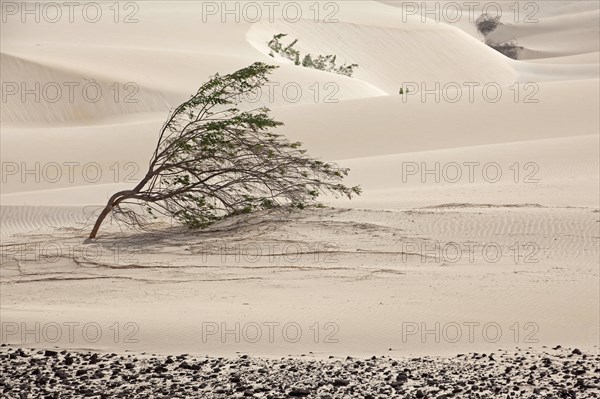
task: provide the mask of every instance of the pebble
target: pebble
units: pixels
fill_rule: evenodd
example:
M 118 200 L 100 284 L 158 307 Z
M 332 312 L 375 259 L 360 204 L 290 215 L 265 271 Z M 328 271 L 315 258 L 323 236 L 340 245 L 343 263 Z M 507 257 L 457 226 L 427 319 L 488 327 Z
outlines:
M 203 398 L 210 399 L 243 398 L 281 399 L 292 398 L 341 399 L 385 399 L 389 398 L 412 399 L 489 399 L 493 398 L 524 399 L 571 399 L 600 398 L 600 354 L 591 352 L 585 353 L 579 349 L 554 348 L 551 354 L 529 350 L 525 353 L 501 351 L 489 354 L 467 354 L 453 358 L 425 357 L 405 359 L 381 356 L 362 359 L 353 357 L 317 359 L 307 356 L 296 358 L 271 359 L 250 357 L 246 355 L 233 358 L 194 357 L 188 354 L 178 356 L 98 354 L 48 350 L 27 352 L 3 345 L 0 349 L 0 397 L 10 399 L 33 398 L 59 399 L 76 397 L 98 399 L 119 398 L 128 399 L 159 398 L 164 399 Z

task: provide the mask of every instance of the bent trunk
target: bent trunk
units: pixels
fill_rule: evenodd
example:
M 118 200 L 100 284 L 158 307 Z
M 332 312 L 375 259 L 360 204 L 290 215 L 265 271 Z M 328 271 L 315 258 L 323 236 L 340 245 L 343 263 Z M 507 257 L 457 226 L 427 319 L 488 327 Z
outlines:
M 116 206 L 122 201 L 129 198 L 133 198 L 153 176 L 152 169 L 150 169 L 144 178 L 138 184 L 133 190 L 127 190 L 118 192 L 113 195 L 109 200 L 107 204 L 98 217 L 96 221 L 88 239 L 92 239 L 96 237 L 98 231 L 102 223 L 106 217 L 112 210 Z
M 95 238 L 100 227 L 102 223 L 106 217 L 112 210 L 114 205 L 114 201 L 110 201 L 103 210 L 96 221 L 94 226 L 90 234 L 89 239 L 91 239 Z

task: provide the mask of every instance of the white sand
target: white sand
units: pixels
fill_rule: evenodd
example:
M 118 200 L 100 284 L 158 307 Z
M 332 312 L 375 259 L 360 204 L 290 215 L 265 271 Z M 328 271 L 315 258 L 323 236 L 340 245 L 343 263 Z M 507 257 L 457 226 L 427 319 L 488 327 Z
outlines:
M 22 23 L 15 17 L 2 24 L 2 82 L 66 84 L 97 82 L 105 93 L 97 103 L 85 100 L 78 89 L 74 102 L 63 96 L 59 102 L 20 100 L 19 93 L 2 102 L 1 289 L 2 342 L 31 346 L 122 351 L 232 355 L 238 352 L 267 356 L 309 353 L 317 355 L 436 354 L 558 344 L 593 348 L 599 340 L 599 117 L 598 2 L 539 2 L 538 24 L 508 23 L 496 32 L 499 39 L 510 39 L 527 48 L 525 61 L 511 61 L 483 44 L 467 18 L 457 23 L 422 21 L 420 15 L 408 15 L 402 2 L 339 2 L 338 23 L 269 21 L 221 23 L 218 15 L 202 23 L 200 2 L 142 2 L 134 24 L 114 24 L 109 17 L 98 23 Z M 231 229 L 228 221 L 202 233 L 164 225 L 140 235 L 106 224 L 96 245 L 83 247 L 92 212 L 117 190 L 131 185 L 142 176 L 169 108 L 187 98 L 209 75 L 233 71 L 256 61 L 282 64 L 272 80 L 281 86 L 293 83 L 303 90 L 296 103 L 277 89 L 273 100 L 261 99 L 285 125 L 279 131 L 306 144 L 311 154 L 353 169 L 347 182 L 362 185 L 365 194 L 353 201 L 326 199 L 336 209 L 314 210 L 292 215 L 257 215 Z M 301 40 L 297 48 L 313 53 L 336 53 L 341 61 L 359 63 L 355 79 L 299 67 L 268 57 L 265 42 L 281 31 Z M 60 323 L 64 335 L 57 342 L 21 335 L 22 329 L 37 324 Z M 399 86 L 408 84 L 447 87 L 437 102 L 433 94 L 398 96 Z M 418 256 L 437 244 L 463 250 L 460 261 Z M 204 253 L 217 243 L 252 251 L 245 259 Z M 240 322 L 240 337 L 201 334 L 222 323 L 231 328 Z M 296 322 L 304 334 L 296 344 L 281 335 L 281 327 Z M 95 322 L 104 334 L 97 342 L 81 335 L 81 325 Z M 480 88 L 491 84 L 503 93 L 498 102 L 488 101 Z M 128 81 L 136 84 L 135 103 L 123 102 Z M 481 253 L 481 247 L 503 250 L 497 263 Z M 262 327 L 263 338 L 254 343 L 249 337 L 254 322 Z M 453 333 L 454 322 L 461 326 L 462 337 L 454 342 L 443 335 Z M 438 343 L 434 333 L 421 338 L 422 327 L 433 329 L 439 322 Z M 69 322 L 79 323 L 72 342 L 67 337 Z M 273 343 L 267 338 L 269 322 L 277 323 Z M 302 252 L 297 259 L 280 255 L 284 251 Z M 131 245 L 123 253 L 114 249 L 119 242 Z M 472 343 L 467 323 L 477 323 Z M 123 338 L 134 329 L 137 344 Z M 472 102 L 467 84 L 477 83 Z M 439 177 L 421 172 L 439 167 Z M 113 98 L 115 82 L 120 89 L 118 103 Z M 493 340 L 495 326 L 500 328 L 503 336 Z M 103 250 L 99 258 L 82 251 Z M 492 326 L 485 337 L 480 329 L 487 323 Z M 457 164 L 463 177 L 453 182 Z M 51 248 L 60 249 L 61 257 L 52 257 Z M 468 176 L 469 164 L 475 168 L 472 181 Z M 258 248 L 264 253 L 259 257 L 250 255 Z M 403 337 L 416 325 L 420 331 Z M 456 104 L 447 100 L 461 94 Z

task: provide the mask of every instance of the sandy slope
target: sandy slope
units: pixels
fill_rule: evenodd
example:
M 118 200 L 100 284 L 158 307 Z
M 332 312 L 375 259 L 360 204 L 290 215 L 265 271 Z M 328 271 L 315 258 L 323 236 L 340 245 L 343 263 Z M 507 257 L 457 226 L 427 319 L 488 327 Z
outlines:
M 101 80 L 97 79 L 91 80 L 87 77 L 77 73 L 49 67 L 5 54 L 0 54 L 0 62 L 3 82 L 7 85 L 4 95 L 3 103 L 8 105 L 3 109 L 0 121 L 11 123 L 53 124 L 63 122 L 71 122 L 81 124 L 111 115 L 120 114 L 132 114 L 145 112 L 168 111 L 169 107 L 161 93 L 141 87 L 136 83 Z
M 535 2 L 524 0 L 500 0 L 491 2 L 458 2 L 447 0 L 431 3 L 397 0 L 379 2 L 398 9 L 403 19 L 419 20 L 424 24 L 436 23 L 453 26 L 462 30 L 481 41 L 481 36 L 476 29 L 474 21 L 484 13 L 494 17 L 499 16 L 502 24 L 489 38 L 499 41 L 514 40 L 528 50 L 528 58 L 547 58 L 552 53 L 564 55 L 597 51 L 599 46 L 597 18 L 600 7 L 597 1 L 564 1 L 554 0 Z
M 389 94 L 396 95 L 404 82 L 424 83 L 431 86 L 438 82 L 445 84 L 449 82 L 457 82 L 461 85 L 465 82 L 494 82 L 506 86 L 515 80 L 515 72 L 508 61 L 499 54 L 466 35 L 460 30 L 448 27 L 425 24 L 417 24 L 409 30 L 403 24 L 393 28 L 359 24 L 341 23 L 316 25 L 310 21 L 302 21 L 298 23 L 281 23 L 265 23 L 253 25 L 248 34 L 249 40 L 258 48 L 266 52 L 268 48 L 265 43 L 265 38 L 270 38 L 275 34 L 283 32 L 289 33 L 286 43 L 290 43 L 292 38 L 302 38 L 296 47 L 304 54 L 336 54 L 341 63 L 355 63 L 362 67 L 357 70 L 356 77 L 372 83 Z M 440 68 L 433 60 L 444 61 L 444 68 Z M 464 59 L 474 59 L 473 54 L 477 54 L 476 60 L 466 63 Z M 374 59 L 386 61 L 373 63 Z
M 98 323 L 106 334 L 97 342 L 89 342 L 80 332 L 74 343 L 68 344 L 66 332 L 56 345 L 80 348 L 230 355 L 240 352 L 258 355 L 298 355 L 310 351 L 321 356 L 353 353 L 358 355 L 393 354 L 456 353 L 465 349 L 480 351 L 538 343 L 587 346 L 597 343 L 598 305 L 596 300 L 598 271 L 598 213 L 588 209 L 512 208 L 455 206 L 398 212 L 326 210 L 289 215 L 263 215 L 223 224 L 195 235 L 178 229 L 130 236 L 106 235 L 90 247 L 80 243 L 86 231 L 59 230 L 51 234 L 39 234 L 5 240 L 5 244 L 22 242 L 24 247 L 5 246 L 2 272 L 3 320 L 13 322 L 42 323 L 78 321 Z M 135 323 L 137 343 L 121 340 L 115 343 L 108 329 L 114 323 Z M 273 343 L 269 341 L 266 329 L 260 339 L 254 343 L 249 327 L 273 322 L 279 326 Z M 444 339 L 440 330 L 450 323 L 458 323 L 463 334 L 455 343 Z M 282 330 L 287 323 L 296 323 L 304 333 L 298 342 L 289 342 Z M 491 329 L 484 334 L 482 328 L 491 322 L 504 334 L 496 340 Z M 333 338 L 315 340 L 310 329 L 316 322 L 320 333 Z M 421 336 L 421 327 L 434 330 L 439 322 L 437 335 Z M 479 323 L 470 342 L 467 323 Z M 239 334 L 222 335 L 224 328 L 235 329 L 239 322 Z M 20 329 L 6 340 L 19 343 Z M 519 336 L 509 329 L 518 322 Z M 216 324 L 215 334 L 207 335 Z
M 573 80 L 597 77 L 600 71 L 600 30 L 598 23 L 600 7 L 597 1 L 554 1 L 532 2 L 523 1 L 463 2 L 440 1 L 432 3 L 405 1 L 382 1 L 382 3 L 399 10 L 403 19 L 416 19 L 426 26 L 433 24 L 448 25 L 461 30 L 481 41 L 482 37 L 476 30 L 474 22 L 484 12 L 492 16 L 500 16 L 502 24 L 488 36 L 491 41 L 500 42 L 511 41 L 524 48 L 519 58 L 528 62 L 507 62 L 517 71 L 520 81 Z M 532 66 L 529 62 L 551 64 L 551 67 Z
M 443 99 L 453 99 L 457 96 L 449 90 L 436 98 L 433 94 L 422 96 L 423 91 L 404 97 L 392 96 L 367 100 L 350 101 L 321 107 L 310 105 L 296 108 L 315 116 L 319 123 L 308 130 L 298 123 L 304 113 L 288 109 L 276 110 L 276 115 L 287 123 L 283 129 L 287 134 L 306 143 L 310 149 L 331 159 L 336 159 L 462 147 L 467 146 L 594 134 L 598 132 L 599 122 L 595 111 L 599 105 L 598 95 L 599 91 L 598 80 L 583 81 L 552 83 L 541 83 L 530 87 L 516 86 L 514 90 L 504 87 L 497 91 L 490 89 L 490 96 L 502 95 L 496 104 L 486 100 L 482 83 L 474 92 L 471 103 L 469 92 L 463 92 L 459 102 L 451 103 Z M 515 103 L 515 92 L 519 94 L 519 101 Z M 574 106 L 563 107 L 563 103 Z
M 468 92 L 463 93 L 459 103 L 449 103 L 442 100 L 455 95 L 449 92 L 439 96 L 439 104 L 431 94 L 423 100 L 418 93 L 405 98 L 391 96 L 340 102 L 336 104 L 317 104 L 288 106 L 275 109 L 275 116 L 287 124 L 280 130 L 293 139 L 304 142 L 313 154 L 332 160 L 444 149 L 595 134 L 600 127 L 595 111 L 598 107 L 598 80 L 539 84 L 531 87 L 517 86 L 514 91 L 508 87 L 501 88 L 502 97 L 498 103 L 488 103 L 480 90 L 474 91 L 472 104 Z M 2 155 L 5 162 L 17 163 L 18 169 L 8 176 L 4 185 L 5 193 L 75 186 L 92 183 L 96 184 L 122 182 L 130 174 L 125 169 L 128 162 L 134 163 L 135 176 L 142 176 L 165 114 L 147 114 L 128 121 L 110 122 L 97 125 L 60 127 L 45 129 L 43 137 L 37 138 L 45 145 L 32 149 L 24 145 L 38 133 L 35 128 L 6 128 L 2 137 Z M 40 164 L 42 178 L 44 166 L 52 162 L 59 163 L 62 178 L 55 180 L 51 169 L 46 173 L 49 178 L 35 182 L 35 176 L 25 176 L 25 168 L 33 168 L 37 160 Z M 101 178 L 96 182 L 93 168 L 86 174 L 79 170 L 89 163 L 101 164 Z M 68 168 L 64 162 L 74 162 L 82 166 L 75 170 L 73 182 L 68 178 Z M 509 130 L 502 124 L 494 122 L 499 118 L 509 120 L 511 125 Z M 307 113 L 320 122 L 307 125 L 305 117 Z M 578 105 L 555 112 L 565 102 Z M 554 157 L 544 161 L 559 166 L 561 161 Z M 117 177 L 111 168 L 114 164 L 122 172 Z M 427 117 L 432 111 L 438 116 L 434 119 Z M 518 104 L 514 102 L 516 93 L 520 96 Z M 397 186 L 390 180 L 390 189 Z M 63 145 L 66 138 L 71 146 Z M 538 101 L 531 104 L 524 101 Z
M 238 351 L 262 355 L 300 354 L 311 351 L 318 355 L 376 354 L 443 353 L 538 345 L 579 345 L 590 348 L 598 341 L 598 310 L 599 100 L 597 2 L 539 2 L 539 24 L 506 23 L 497 33 L 527 46 L 528 61 L 510 61 L 483 44 L 469 21 L 437 23 L 414 14 L 406 18 L 400 2 L 339 2 L 338 23 L 315 23 L 309 16 L 293 24 L 280 19 L 223 24 L 218 17 L 201 24 L 202 4 L 186 2 L 142 2 L 134 24 L 97 23 L 21 24 L 17 19 L 1 24 L 2 82 L 64 83 L 96 80 L 107 93 L 113 84 L 136 83 L 138 103 L 125 103 L 105 95 L 98 101 L 21 102 L 18 95 L 2 102 L 1 154 L 3 165 L 1 204 L 2 252 L 1 318 L 12 323 L 97 322 L 106 334 L 96 343 L 80 336 L 73 342 L 37 342 L 39 346 L 233 355 Z M 272 81 L 300 86 L 303 95 L 294 103 L 277 89 L 272 100 L 263 96 L 257 105 L 268 105 L 285 125 L 280 132 L 305 143 L 312 154 L 352 168 L 350 182 L 362 184 L 365 194 L 354 201 L 327 199 L 337 210 L 310 211 L 300 215 L 258 215 L 232 231 L 224 224 L 206 232 L 190 233 L 164 225 L 150 234 L 120 236 L 118 227 L 106 225 L 106 233 L 91 250 L 102 248 L 99 259 L 68 248 L 81 248 L 91 216 L 113 191 L 133 185 L 143 172 L 168 109 L 178 104 L 215 72 L 226 73 L 256 61 L 281 64 Z M 336 53 L 342 61 L 360 63 L 355 79 L 298 67 L 268 56 L 265 42 L 281 31 L 299 39 L 299 49 L 313 53 Z M 202 323 L 269 323 L 299 323 L 305 335 L 298 343 L 240 340 L 202 339 Z M 485 339 L 433 342 L 414 334 L 404 343 L 402 329 L 423 323 L 430 327 L 438 323 L 499 323 L 504 334 L 497 343 Z M 427 247 L 406 255 L 406 245 L 457 242 L 464 252 L 473 244 L 498 243 L 505 255 L 496 264 L 481 256 L 454 262 L 427 257 Z M 499 165 L 503 178 L 491 184 L 478 168 L 474 180 L 463 177 L 456 182 L 419 175 L 422 169 L 474 163 Z M 224 258 L 207 243 L 276 250 L 275 254 L 239 260 L 229 250 Z M 111 338 L 114 322 L 139 325 L 136 345 Z M 436 102 L 434 94 L 398 96 L 399 86 L 412 83 L 429 89 L 449 85 Z M 321 338 L 335 329 L 339 343 L 314 342 L 311 327 L 317 323 Z M 486 84 L 502 90 L 499 102 L 486 101 L 480 88 Z M 286 244 L 302 251 L 297 260 L 282 256 Z M 537 263 L 522 262 L 531 242 L 536 249 Z M 132 244 L 134 249 L 123 253 L 114 248 L 119 241 Z M 465 84 L 478 82 L 472 102 Z M 58 246 L 63 256 L 52 258 L 48 245 Z M 537 343 L 523 340 L 535 328 Z M 15 335 L 1 339 L 17 344 L 21 337 Z M 406 174 L 415 165 L 421 168 L 416 174 Z M 511 245 L 520 250 L 516 263 Z M 514 322 L 521 333 L 515 343 Z M 501 2 L 507 14 L 512 2 Z
M 352 168 L 350 182 L 362 185 L 366 191 L 364 195 L 352 201 L 352 207 L 380 208 L 397 208 L 430 206 L 442 203 L 464 203 L 541 204 L 556 206 L 573 206 L 596 207 L 600 201 L 600 192 L 598 183 L 600 166 L 598 161 L 600 144 L 597 135 L 584 136 L 466 147 L 455 149 L 400 154 L 340 161 L 339 164 Z

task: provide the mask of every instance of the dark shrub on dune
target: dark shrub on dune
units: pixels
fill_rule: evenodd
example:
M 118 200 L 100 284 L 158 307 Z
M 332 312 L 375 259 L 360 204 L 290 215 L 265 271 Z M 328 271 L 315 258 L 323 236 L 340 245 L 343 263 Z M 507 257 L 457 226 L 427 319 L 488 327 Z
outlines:
M 485 43 L 489 46 L 499 52 L 511 59 L 517 60 L 521 51 L 524 50 L 524 47 L 518 45 L 513 42 L 504 42 L 502 43 Z
M 487 14 L 483 14 L 475 20 L 475 24 L 479 33 L 485 37 L 502 25 L 500 21 L 501 17 L 499 16 L 493 17 Z
M 500 21 L 501 17 L 497 16 L 493 17 L 487 14 L 483 14 L 475 20 L 475 24 L 478 32 L 484 36 L 485 44 L 509 58 L 516 60 L 519 58 L 520 53 L 524 48 L 511 41 L 498 42 L 488 37 L 492 32 L 496 31 L 498 27 L 503 26 L 502 22 Z

